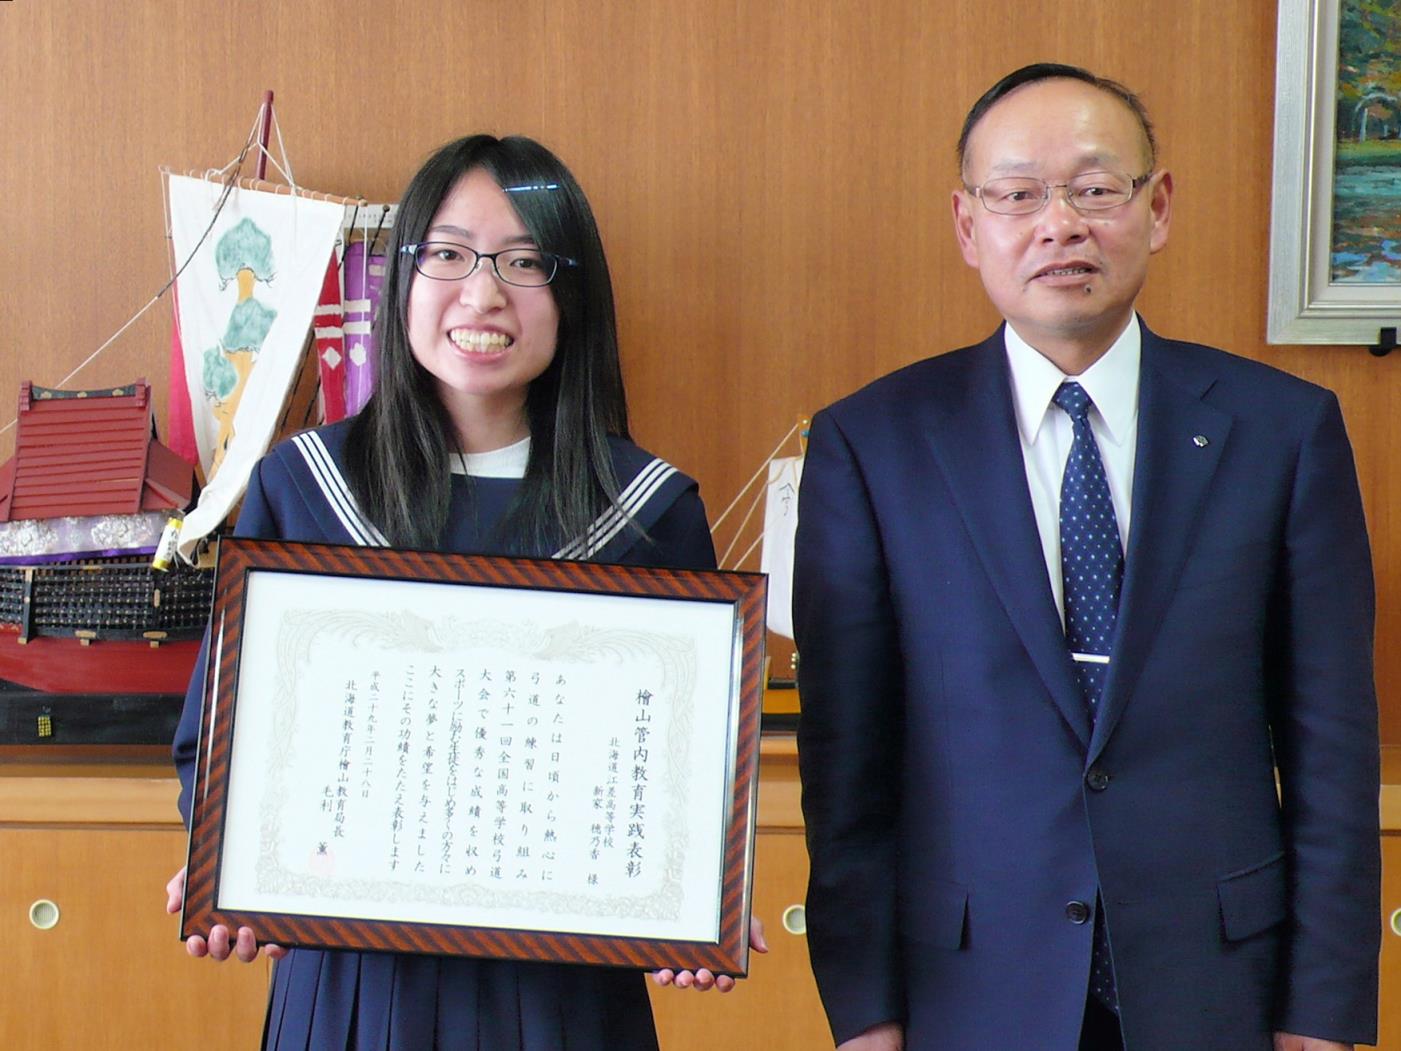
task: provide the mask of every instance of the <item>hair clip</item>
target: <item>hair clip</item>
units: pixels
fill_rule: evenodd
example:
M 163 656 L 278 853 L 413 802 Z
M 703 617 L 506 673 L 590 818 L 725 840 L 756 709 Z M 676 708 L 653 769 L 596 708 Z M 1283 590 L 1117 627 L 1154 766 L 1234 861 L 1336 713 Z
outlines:
M 558 184 L 551 183 L 549 184 L 531 184 L 507 187 L 503 187 L 504 192 L 509 193 L 515 193 L 531 191 L 551 191 L 560 189 Z

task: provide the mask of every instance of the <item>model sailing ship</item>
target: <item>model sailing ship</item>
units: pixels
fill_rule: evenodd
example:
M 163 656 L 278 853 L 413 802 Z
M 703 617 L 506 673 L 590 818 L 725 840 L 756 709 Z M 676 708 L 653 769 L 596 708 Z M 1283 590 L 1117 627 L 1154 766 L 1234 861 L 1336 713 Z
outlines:
M 721 569 L 752 569 L 755 552 L 759 554 L 757 569 L 768 577 L 766 623 L 769 633 L 769 655 L 765 660 L 765 726 L 796 726 L 797 700 L 796 687 L 797 652 L 790 647 L 793 636 L 791 607 L 794 548 L 799 511 L 798 498 L 810 419 L 801 415 L 713 523 L 711 531 Z M 797 455 L 783 455 L 792 448 Z
M 357 412 L 372 388 L 374 362 L 370 320 L 383 270 L 382 245 L 393 220 L 393 209 L 297 188 L 284 155 L 277 163 L 288 185 L 264 183 L 269 130 L 276 127 L 269 91 L 243 150 L 231 165 L 215 173 L 164 174 L 172 278 L 142 312 L 173 287 L 177 291 L 171 372 L 169 444 L 157 439 L 150 387 L 144 380 L 109 390 L 66 390 L 25 383 L 20 391 L 15 454 L 0 470 L 0 696 L 38 691 L 49 701 L 32 727 L 16 726 L 0 711 L 4 741 L 61 740 L 64 696 L 143 697 L 184 693 L 200 646 L 212 598 L 213 569 L 199 553 L 236 510 L 255 462 L 280 435 Z M 244 157 L 256 149 L 256 176 L 240 178 Z M 196 464 L 205 483 L 194 507 Z

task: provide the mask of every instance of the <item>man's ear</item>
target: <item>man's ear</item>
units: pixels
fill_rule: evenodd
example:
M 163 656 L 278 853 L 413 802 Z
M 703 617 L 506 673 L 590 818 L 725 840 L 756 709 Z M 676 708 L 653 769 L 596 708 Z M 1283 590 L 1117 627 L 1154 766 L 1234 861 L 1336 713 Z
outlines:
M 978 206 L 973 196 L 963 189 L 952 192 L 952 210 L 956 237 L 965 262 L 976 270 L 979 266 L 977 244 L 973 218 L 973 209 Z
M 1150 253 L 1156 253 L 1166 246 L 1170 226 L 1173 185 L 1172 174 L 1165 170 L 1155 175 L 1149 185 L 1150 197 L 1150 207 L 1153 219 L 1153 224 L 1150 236 Z

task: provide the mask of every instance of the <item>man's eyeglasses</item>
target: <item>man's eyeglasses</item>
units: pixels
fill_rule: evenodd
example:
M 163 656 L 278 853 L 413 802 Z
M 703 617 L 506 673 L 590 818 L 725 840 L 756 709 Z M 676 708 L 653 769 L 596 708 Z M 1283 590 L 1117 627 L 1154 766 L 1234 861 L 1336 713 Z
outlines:
M 482 263 L 488 263 L 496 277 L 504 283 L 520 287 L 538 287 L 550 284 L 561 268 L 572 268 L 578 265 L 575 260 L 530 248 L 514 248 L 491 253 L 481 253 L 467 246 L 451 242 L 432 241 L 401 246 L 400 252 L 412 257 L 414 266 L 419 274 L 434 280 L 460 280 L 473 274 Z
M 1039 212 L 1047 205 L 1054 189 L 1064 189 L 1068 203 L 1081 214 L 1106 211 L 1120 206 L 1131 200 L 1137 190 L 1151 179 L 1153 172 L 1134 178 L 1122 172 L 1093 171 L 1080 174 L 1065 183 L 1048 183 L 1036 177 L 1002 177 L 991 179 L 978 186 L 966 186 L 967 191 L 981 200 L 988 211 L 1005 215 L 1030 215 Z

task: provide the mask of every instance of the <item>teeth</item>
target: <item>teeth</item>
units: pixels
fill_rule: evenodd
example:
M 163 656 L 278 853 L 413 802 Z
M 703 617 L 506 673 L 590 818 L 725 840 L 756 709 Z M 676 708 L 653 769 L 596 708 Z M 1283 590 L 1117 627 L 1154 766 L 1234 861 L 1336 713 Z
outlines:
M 465 350 L 481 352 L 496 350 L 508 346 L 513 341 L 503 333 L 468 330 L 453 330 L 448 334 L 451 341 L 458 347 Z
M 1090 272 L 1089 267 L 1065 267 L 1049 270 L 1044 272 L 1044 276 L 1061 276 L 1085 274 Z

